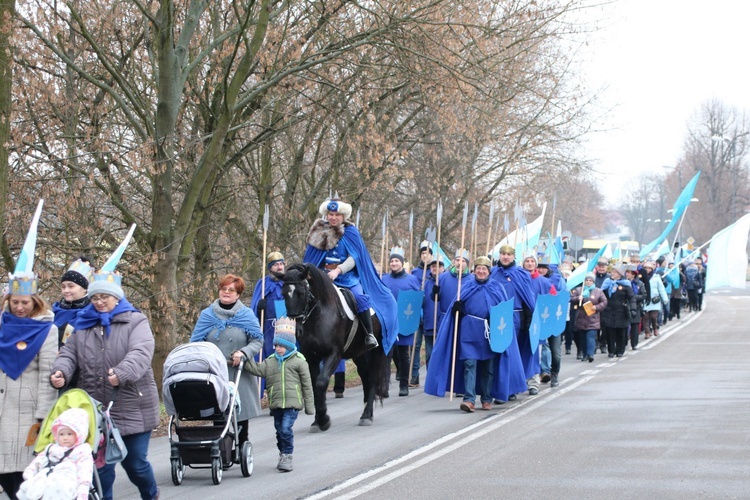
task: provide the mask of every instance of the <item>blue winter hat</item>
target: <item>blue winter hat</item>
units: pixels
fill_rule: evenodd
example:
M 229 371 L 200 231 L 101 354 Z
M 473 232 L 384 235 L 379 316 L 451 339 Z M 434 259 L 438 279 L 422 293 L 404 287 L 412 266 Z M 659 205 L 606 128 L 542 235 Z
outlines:
M 276 320 L 275 325 L 275 332 L 273 340 L 273 346 L 281 345 L 290 351 L 296 350 L 296 322 L 293 318 L 289 318 L 284 316 Z

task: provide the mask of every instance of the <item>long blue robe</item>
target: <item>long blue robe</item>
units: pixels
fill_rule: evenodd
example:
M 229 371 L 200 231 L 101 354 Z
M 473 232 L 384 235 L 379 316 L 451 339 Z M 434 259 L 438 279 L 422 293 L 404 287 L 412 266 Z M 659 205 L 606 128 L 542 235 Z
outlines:
M 419 291 L 421 284 L 418 278 L 412 274 L 408 274 L 403 271 L 395 277 L 392 273 L 385 274 L 382 278 L 383 282 L 392 293 L 397 303 L 398 301 L 399 292 L 404 291 Z M 407 335 L 402 335 L 399 332 L 395 345 L 408 346 L 413 346 L 414 333 Z
M 252 296 L 251 307 L 257 318 L 260 319 L 260 313 L 258 310 L 258 303 L 261 298 L 266 298 L 266 308 L 264 314 L 264 319 L 262 327 L 264 336 L 263 355 L 264 359 L 270 356 L 275 350 L 272 343 L 275 332 L 274 322 L 277 318 L 276 307 L 276 300 L 283 300 L 282 291 L 283 281 L 277 280 L 272 276 L 268 275 L 257 282 Z M 263 284 L 265 281 L 265 295 L 261 297 Z
M 536 295 L 533 290 L 529 272 L 513 264 L 506 268 L 500 265 L 493 267 L 490 278 L 499 282 L 504 288 L 509 297 L 514 299 L 514 326 L 520 353 L 527 379 L 532 377 L 540 372 L 540 361 L 538 353 L 539 345 L 531 346 L 530 337 L 527 324 L 521 332 L 521 312 L 524 305 L 532 314 L 535 307 Z
M 489 342 L 485 337 L 485 327 L 483 319 L 488 319 L 490 307 L 508 299 L 503 287 L 492 279 L 480 284 L 470 275 L 462 280 L 461 300 L 464 304 L 466 315 L 461 318 L 459 328 L 459 342 L 457 346 L 455 372 L 453 380 L 455 393 L 465 393 L 463 359 L 491 359 L 494 365 L 493 370 L 494 374 L 491 397 L 505 402 L 510 395 L 526 390 L 526 378 L 515 338 L 509 347 L 501 356 L 489 350 Z M 434 345 L 425 384 L 425 393 L 440 397 L 450 390 L 453 349 L 453 339 L 455 324 L 455 313 L 448 313 L 440 324 L 436 341 Z M 477 377 L 477 394 L 481 394 L 481 388 Z M 449 310 L 453 308 L 454 298 Z
M 369 295 L 372 306 L 380 321 L 382 332 L 382 347 L 385 353 L 389 353 L 396 340 L 398 332 L 397 305 L 389 289 L 384 285 L 375 268 L 360 233 L 354 225 L 347 224 L 343 235 L 337 245 L 345 245 L 345 252 L 354 259 L 356 267 L 351 271 L 357 274 L 364 292 Z M 326 250 L 316 248 L 308 244 L 302 261 L 321 267 L 327 254 Z

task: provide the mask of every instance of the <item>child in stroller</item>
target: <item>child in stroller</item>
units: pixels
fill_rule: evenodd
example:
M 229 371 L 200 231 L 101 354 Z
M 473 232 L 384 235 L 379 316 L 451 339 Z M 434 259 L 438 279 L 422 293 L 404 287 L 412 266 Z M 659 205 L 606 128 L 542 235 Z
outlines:
M 88 499 L 92 481 L 94 465 L 92 447 L 86 442 L 89 432 L 89 416 L 85 410 L 78 408 L 67 409 L 55 419 L 52 428 L 54 442 L 46 446 L 43 452 L 39 454 L 23 472 L 24 480 L 17 495 L 20 500 L 52 499 L 69 500 L 73 499 L 82 500 Z
M 49 411 L 41 426 L 34 450 L 37 456 L 24 472 L 24 481 L 18 494 L 19 499 L 57 498 L 62 499 L 101 499 L 101 488 L 94 462 L 102 437 L 103 420 L 101 414 L 101 404 L 81 389 L 70 389 L 61 395 Z M 71 437 L 74 441 L 70 445 Z

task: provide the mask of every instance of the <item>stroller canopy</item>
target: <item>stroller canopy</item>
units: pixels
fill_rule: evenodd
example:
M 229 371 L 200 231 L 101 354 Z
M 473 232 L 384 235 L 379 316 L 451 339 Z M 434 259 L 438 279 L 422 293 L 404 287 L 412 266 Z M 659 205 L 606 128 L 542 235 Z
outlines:
M 65 411 L 72 408 L 79 408 L 84 410 L 88 413 L 89 421 L 89 428 L 88 437 L 86 441 L 95 453 L 99 443 L 99 434 L 102 422 L 101 409 L 101 404 L 90 396 L 87 392 L 81 389 L 75 388 L 63 393 L 57 400 L 48 413 L 42 424 L 37 441 L 34 448 L 35 453 L 39 453 L 43 452 L 46 446 L 54 442 L 54 437 L 52 433 L 52 426 L 57 417 Z
M 228 380 L 227 362 L 222 352 L 215 344 L 208 342 L 194 342 L 181 345 L 172 350 L 166 359 L 164 366 L 162 395 L 167 414 L 172 415 L 177 414 L 169 386 L 175 383 L 185 381 L 202 381 L 213 384 L 218 405 L 222 409 L 227 408 L 230 398 Z

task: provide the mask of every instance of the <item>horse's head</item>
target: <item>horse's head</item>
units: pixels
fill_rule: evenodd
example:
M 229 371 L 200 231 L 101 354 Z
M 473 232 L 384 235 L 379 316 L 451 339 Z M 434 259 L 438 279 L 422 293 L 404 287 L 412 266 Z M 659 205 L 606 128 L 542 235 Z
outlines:
M 293 318 L 300 318 L 305 316 L 309 310 L 309 302 L 311 298 L 310 286 L 308 282 L 308 269 L 306 264 L 293 264 L 287 268 L 285 274 L 277 275 L 283 282 L 282 291 L 282 295 L 284 299 L 288 317 Z

